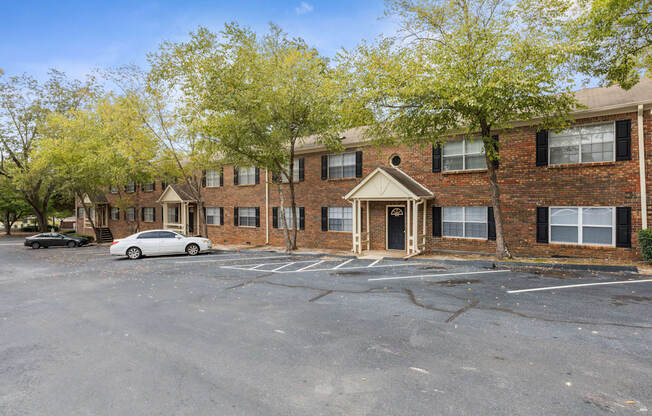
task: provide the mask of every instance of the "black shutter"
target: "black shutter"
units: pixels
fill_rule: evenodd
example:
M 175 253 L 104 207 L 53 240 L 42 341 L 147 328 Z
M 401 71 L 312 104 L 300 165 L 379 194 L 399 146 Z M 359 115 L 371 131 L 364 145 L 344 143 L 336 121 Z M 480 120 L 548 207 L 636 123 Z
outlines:
M 234 207 L 234 225 L 237 226 L 239 225 L 238 212 L 238 207 Z
M 622 120 L 616 121 L 616 152 L 615 159 L 618 161 L 631 160 L 631 118 L 626 120 Z
M 536 132 L 536 166 L 548 166 L 548 130 L 541 130 Z
M 234 172 L 233 177 L 234 185 L 238 185 L 239 184 L 239 180 L 238 175 L 239 174 L 238 169 L 235 165 L 234 168 Z
M 255 207 L 255 225 L 256 227 L 260 227 L 260 209 L 259 207 Z
M 305 160 L 304 158 L 300 158 L 299 161 L 299 182 L 300 182 L 304 181 L 305 171 Z
M 201 185 L 202 187 L 206 187 L 206 170 L 202 170 L 202 174 Z
M 224 180 L 223 182 L 224 176 L 224 168 L 222 167 L 221 166 L 220 171 L 219 182 L 220 186 L 224 186 Z
M 143 206 L 141 209 L 141 220 L 143 220 L 144 222 L 145 218 L 145 209 Z
M 442 211 L 441 207 L 432 206 L 432 220 L 433 230 L 432 235 L 435 237 L 441 237 L 442 235 Z
M 322 155 L 321 158 L 321 179 L 325 181 L 328 177 L 328 155 Z
M 322 231 L 328 231 L 328 208 L 326 207 L 322 207 L 321 210 L 321 227 Z
M 203 213 L 204 222 L 208 225 L 207 217 L 206 212 L 206 207 L 202 207 Z
M 356 178 L 361 178 L 362 176 L 362 151 L 357 151 L 356 154 Z
M 178 222 L 180 218 L 179 207 L 175 207 L 175 221 L 177 221 Z
M 499 161 L 498 156 L 499 158 L 499 147 L 498 140 L 499 142 L 499 137 L 498 135 L 494 135 L 493 137 L 492 135 L 492 141 L 493 147 L 494 145 L 496 159 L 494 160 L 493 161 L 494 166 L 496 169 L 499 168 Z
M 631 247 L 631 207 L 616 207 L 616 247 L 624 247 L 628 248 Z
M 539 243 L 548 243 L 549 241 L 548 228 L 549 230 L 549 211 L 548 207 L 536 207 L 536 241 Z
M 255 169 L 255 184 L 260 184 L 260 170 L 257 166 Z
M 224 209 L 223 207 L 219 207 L 220 217 L 220 221 L 219 225 L 224 225 Z
M 494 215 L 494 211 L 493 207 L 488 207 L 488 240 L 496 240 L 496 228 Z
M 155 212 L 156 212 L 155 208 L 152 208 L 153 211 L 152 220 L 153 221 L 155 222 L 156 220 L 156 216 Z
M 274 228 L 278 228 L 278 207 L 273 207 L 272 210 L 272 227 Z
M 303 207 L 299 207 L 299 229 L 301 230 L 305 230 L 305 208 Z
M 442 153 L 441 144 L 438 143 L 432 146 L 432 172 L 441 172 L 442 162 Z
M 161 190 L 164 191 L 165 191 L 165 190 L 167 187 L 167 183 L 165 181 L 161 181 Z

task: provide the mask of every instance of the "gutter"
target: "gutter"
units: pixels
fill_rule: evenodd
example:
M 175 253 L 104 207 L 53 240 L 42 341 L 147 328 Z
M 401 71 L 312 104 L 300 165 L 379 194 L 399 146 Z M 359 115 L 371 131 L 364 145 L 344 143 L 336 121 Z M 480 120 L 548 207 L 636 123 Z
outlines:
M 637 127 L 639 162 L 640 189 L 641 207 L 641 217 L 642 229 L 648 229 L 647 204 L 646 175 L 645 163 L 646 155 L 645 150 L 644 117 L 644 105 L 639 103 L 638 108 Z

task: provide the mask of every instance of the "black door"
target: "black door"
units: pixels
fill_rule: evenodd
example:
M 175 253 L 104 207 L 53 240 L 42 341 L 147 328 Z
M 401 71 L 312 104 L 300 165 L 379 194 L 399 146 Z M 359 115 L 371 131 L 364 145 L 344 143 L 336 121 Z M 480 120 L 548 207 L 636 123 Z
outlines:
M 194 234 L 194 210 L 192 211 L 189 210 L 188 217 L 188 234 L 190 235 Z
M 388 249 L 405 250 L 405 207 L 387 207 L 388 222 Z

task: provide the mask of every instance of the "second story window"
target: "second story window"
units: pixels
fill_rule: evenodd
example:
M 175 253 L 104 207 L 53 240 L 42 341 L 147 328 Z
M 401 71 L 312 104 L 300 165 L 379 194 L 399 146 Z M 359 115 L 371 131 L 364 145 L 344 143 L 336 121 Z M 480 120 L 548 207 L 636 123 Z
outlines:
M 216 187 L 220 186 L 220 171 L 218 170 L 207 170 L 205 173 L 206 177 L 206 181 L 205 186 L 210 187 Z
M 443 171 L 481 170 L 486 168 L 486 162 L 483 143 L 481 139 L 466 139 L 447 142 L 443 145 Z
M 145 192 L 150 192 L 155 190 L 155 183 L 147 183 L 142 185 L 142 190 Z
M 574 127 L 557 133 L 550 131 L 548 134 L 550 165 L 614 161 L 615 130 L 614 123 L 603 124 Z
M 337 178 L 352 178 L 356 177 L 356 153 L 353 152 L 347 153 L 335 155 L 328 155 L 328 179 Z
M 131 182 L 125 186 L 125 192 L 127 193 L 131 193 L 135 192 L 136 187 L 135 182 Z
M 257 169 L 254 167 L 247 167 L 245 168 L 241 167 L 237 169 L 237 175 L 234 179 L 234 183 L 237 179 L 236 185 L 252 185 L 257 183 Z
M 119 190 L 118 191 L 118 187 L 112 186 L 110 188 L 110 193 L 113 194 L 118 194 Z

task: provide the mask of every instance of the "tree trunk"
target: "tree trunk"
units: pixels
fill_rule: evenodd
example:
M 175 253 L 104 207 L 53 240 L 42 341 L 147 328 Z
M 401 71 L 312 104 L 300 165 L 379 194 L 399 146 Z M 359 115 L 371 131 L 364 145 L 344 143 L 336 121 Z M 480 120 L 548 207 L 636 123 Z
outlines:
M 500 259 L 512 257 L 504 238 L 503 221 L 503 217 L 500 202 L 500 190 L 497 178 L 496 168 L 494 162 L 498 156 L 496 151 L 485 150 L 485 156 L 490 186 L 493 210 L 496 232 L 496 256 Z M 497 144 L 492 141 L 489 127 L 482 127 L 483 142 L 486 149 L 493 149 Z
M 35 209 L 35 214 L 39 228 L 40 233 L 41 232 L 48 232 L 48 224 L 47 213 L 40 210 Z
M 11 235 L 11 229 L 12 223 L 10 223 L 10 214 L 6 212 L 4 222 L 5 233 L 7 236 Z
M 290 231 L 287 226 L 287 219 L 285 215 L 284 204 L 284 198 L 282 188 L 282 184 L 277 182 L 277 188 L 279 196 L 280 208 L 279 207 L 280 213 L 280 217 L 283 226 L 283 230 L 285 238 L 286 244 L 286 252 L 291 252 L 292 248 L 292 244 L 290 236 Z M 281 224 L 278 225 L 281 226 Z

